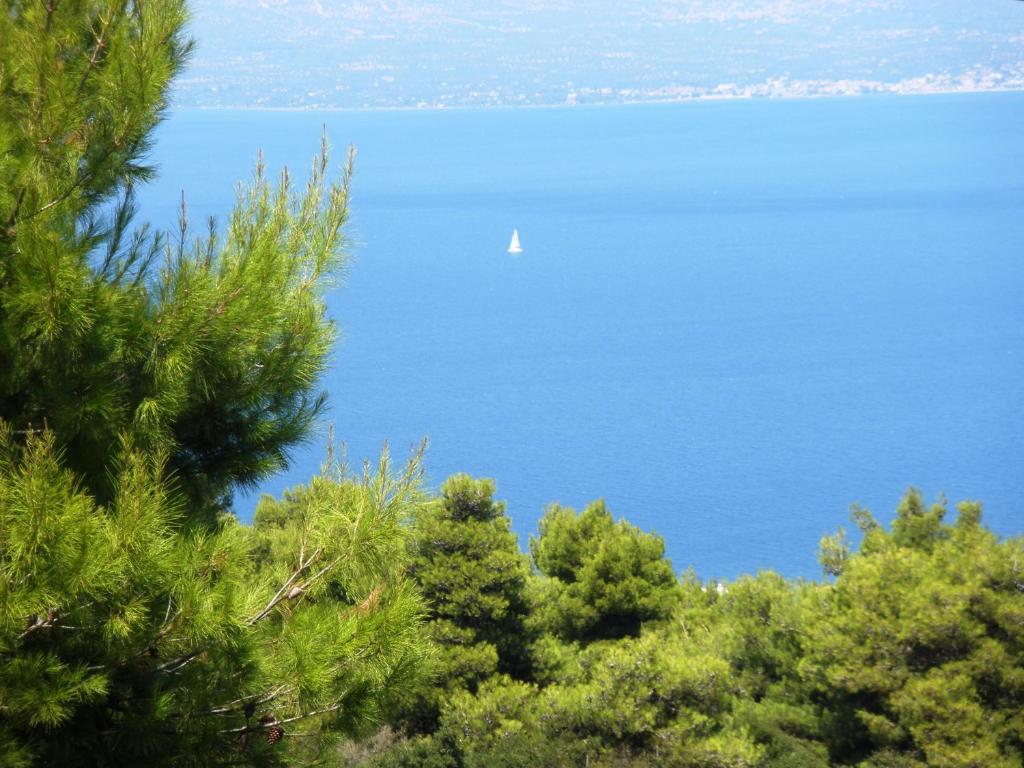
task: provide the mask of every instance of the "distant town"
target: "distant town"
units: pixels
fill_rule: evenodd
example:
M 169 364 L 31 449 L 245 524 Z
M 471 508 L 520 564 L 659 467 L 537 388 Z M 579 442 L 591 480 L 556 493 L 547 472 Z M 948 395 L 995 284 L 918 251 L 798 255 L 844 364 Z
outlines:
M 739 98 L 801 98 L 885 93 L 906 94 L 1024 90 L 1024 3 L 965 4 L 957 0 L 938 0 L 924 8 L 907 0 L 840 0 L 658 1 L 622 7 L 607 0 L 481 4 L 466 0 L 442 2 L 331 2 L 327 0 L 199 0 L 192 25 L 198 48 L 174 95 L 176 105 L 207 108 L 370 109 L 581 105 Z

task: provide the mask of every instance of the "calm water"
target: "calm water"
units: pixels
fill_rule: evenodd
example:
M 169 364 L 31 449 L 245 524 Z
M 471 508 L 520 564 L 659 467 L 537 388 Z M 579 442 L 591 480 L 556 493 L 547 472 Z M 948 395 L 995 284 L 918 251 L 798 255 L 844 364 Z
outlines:
M 326 123 L 339 163 L 349 141 L 358 146 L 348 279 L 329 299 L 343 335 L 327 380 L 335 428 L 352 458 L 375 457 L 386 439 L 397 454 L 427 435 L 430 483 L 459 470 L 494 478 L 524 539 L 548 502 L 579 506 L 603 496 L 615 514 L 663 535 L 677 570 L 692 564 L 705 579 L 771 567 L 788 575 L 817 576 L 816 547 L 820 536 L 848 523 L 848 506 L 861 501 L 887 520 L 906 486 L 917 485 L 929 497 L 982 499 L 989 524 L 1004 535 L 1024 533 L 1024 143 L 1024 94 L 720 103 L 590 109 L 384 113 L 178 112 L 162 127 L 156 151 L 162 177 L 146 191 L 142 210 L 157 222 L 170 223 L 181 188 L 196 218 L 227 213 L 236 180 L 248 177 L 258 147 L 272 166 L 306 167 Z M 324 453 L 320 437 L 263 490 L 276 493 L 314 474 Z M 526 251 L 516 258 L 505 253 L 514 226 Z M 252 513 L 253 497 L 236 502 L 243 518 Z

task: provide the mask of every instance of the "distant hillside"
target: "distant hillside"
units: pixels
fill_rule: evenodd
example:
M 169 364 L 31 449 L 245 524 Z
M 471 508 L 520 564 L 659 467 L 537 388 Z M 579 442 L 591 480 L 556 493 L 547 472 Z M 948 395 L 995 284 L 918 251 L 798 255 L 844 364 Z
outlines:
M 926 3 L 903 0 L 521 0 L 404 0 L 349 2 L 327 0 L 195 0 L 192 30 L 200 46 L 191 66 L 177 86 L 177 103 L 195 106 L 331 107 L 354 108 L 518 105 L 625 102 L 707 97 L 824 95 L 878 91 L 915 92 L 961 90 L 1024 89 L 1024 3 L 1007 0 L 936 0 Z

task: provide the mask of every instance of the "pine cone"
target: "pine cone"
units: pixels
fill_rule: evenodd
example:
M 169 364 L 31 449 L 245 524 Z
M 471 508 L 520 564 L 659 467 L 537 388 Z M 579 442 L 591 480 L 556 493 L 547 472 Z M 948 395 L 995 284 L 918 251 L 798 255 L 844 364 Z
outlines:
M 266 736 L 268 745 L 273 745 L 281 741 L 285 734 L 284 730 L 277 721 L 276 717 L 272 714 L 261 716 L 260 723 L 266 730 L 267 734 Z

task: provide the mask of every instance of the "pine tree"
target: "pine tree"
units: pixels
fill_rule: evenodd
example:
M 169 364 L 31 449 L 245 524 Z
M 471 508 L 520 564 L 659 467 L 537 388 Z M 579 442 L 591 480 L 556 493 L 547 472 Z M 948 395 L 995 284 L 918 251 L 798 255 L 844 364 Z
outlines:
M 323 292 L 341 265 L 349 174 L 329 181 L 326 145 L 301 191 L 286 174 L 272 184 L 260 164 L 224 227 L 194 238 L 185 220 L 172 238 L 135 223 L 134 190 L 153 174 L 144 163 L 154 129 L 166 110 L 168 87 L 189 53 L 182 0 L 52 0 L 8 3 L 0 18 L 0 765 L 196 765 L 276 763 L 302 753 L 326 731 L 354 733 L 415 678 L 425 652 L 419 598 L 402 572 L 405 522 L 420 503 L 418 462 L 395 474 L 386 463 L 357 479 L 333 469 L 310 485 L 292 526 L 268 542 L 229 515 L 231 495 L 285 465 L 291 448 L 306 436 L 324 404 L 315 386 L 334 337 L 324 313 Z M 274 555 L 261 563 L 262 545 Z
M 1001 540 L 983 525 L 980 503 L 962 502 L 952 525 L 944 522 L 948 510 L 944 501 L 928 506 L 913 489 L 903 498 L 889 532 L 867 511 L 856 507 L 853 514 L 863 536 L 858 553 L 849 555 L 810 627 L 807 657 L 801 668 L 813 693 L 830 710 L 830 750 L 834 762 L 876 766 L 1020 766 L 1024 748 L 1024 542 L 1020 537 Z
M 235 486 L 252 483 L 281 468 L 322 408 L 323 398 L 311 390 L 333 340 L 333 328 L 324 321 L 321 297 L 325 282 L 340 266 L 341 227 L 347 215 L 348 180 L 328 183 L 326 151 L 316 161 L 305 191 L 297 195 L 287 175 L 272 185 L 259 163 L 253 183 L 241 194 L 224 232 L 193 238 L 184 222 L 171 240 L 133 225 L 135 187 L 153 174 L 144 162 L 153 129 L 165 111 L 167 87 L 190 49 L 181 32 L 186 15 L 180 0 L 143 2 L 92 1 L 14 4 L 0 19 L 0 309 L 0 416 L 19 434 L 48 427 L 56 434 L 67 465 L 78 473 L 101 503 L 113 493 L 108 468 L 124 433 L 147 451 L 163 450 L 178 485 L 211 516 Z
M 416 519 L 411 538 L 410 574 L 420 587 L 430 607 L 429 633 L 439 648 L 434 685 L 422 689 L 416 700 L 405 707 L 401 720 L 413 730 L 430 731 L 436 727 L 442 697 L 454 690 L 475 691 L 480 682 L 501 673 L 522 677 L 528 674 L 525 589 L 529 572 L 526 559 L 520 552 L 503 504 L 494 501 L 495 484 L 490 480 L 477 480 L 465 475 L 454 475 L 442 485 L 440 496 L 422 509 Z
M 536 621 L 547 631 L 565 640 L 586 642 L 639 635 L 643 623 L 668 618 L 679 604 L 681 592 L 670 562 L 664 558 L 664 542 L 659 536 L 644 532 L 622 520 L 615 522 L 603 501 L 596 501 L 578 515 L 573 509 L 552 505 L 539 522 L 539 536 L 530 538 L 530 548 L 536 566 L 545 577 L 535 582 L 533 600 L 536 607 Z

